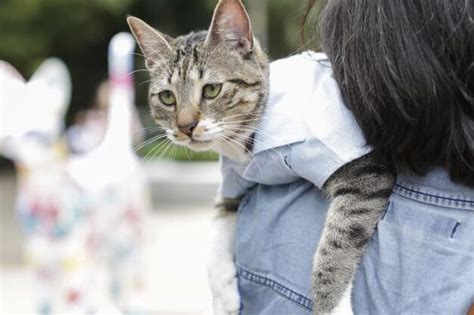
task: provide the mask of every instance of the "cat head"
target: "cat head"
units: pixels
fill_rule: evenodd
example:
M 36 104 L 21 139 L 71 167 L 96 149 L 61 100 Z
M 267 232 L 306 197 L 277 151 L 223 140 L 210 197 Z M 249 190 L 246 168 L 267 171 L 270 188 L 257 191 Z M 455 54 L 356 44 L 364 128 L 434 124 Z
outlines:
M 27 83 L 20 75 L 11 75 L 12 71 L 5 66 L 0 68 L 0 76 L 9 88 L 1 89 L 2 101 L 0 105 L 0 109 L 2 120 L 3 140 L 0 141 L 2 153 L 16 161 L 25 164 L 31 164 L 43 159 L 44 156 L 49 155 L 52 148 L 57 142 L 62 134 L 64 121 L 64 116 L 69 104 L 71 93 L 71 84 L 68 69 L 61 60 L 54 58 L 49 58 L 40 66 Z
M 267 57 L 254 37 L 248 15 L 240 0 L 221 0 L 216 7 L 211 25 L 208 31 L 193 33 L 176 38 L 172 38 L 154 29 L 138 18 L 128 17 L 128 23 L 144 55 L 146 66 L 150 74 L 149 101 L 152 114 L 157 124 L 167 131 L 168 136 L 174 143 L 187 146 L 194 150 L 215 150 L 221 153 L 245 149 L 245 143 L 254 130 L 264 106 L 267 91 L 268 71 Z

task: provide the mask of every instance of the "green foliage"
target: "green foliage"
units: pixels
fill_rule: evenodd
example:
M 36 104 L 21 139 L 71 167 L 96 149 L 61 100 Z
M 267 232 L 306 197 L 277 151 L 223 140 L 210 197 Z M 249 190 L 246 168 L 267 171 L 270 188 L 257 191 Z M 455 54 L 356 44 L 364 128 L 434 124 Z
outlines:
M 317 50 L 319 46 L 319 39 L 316 30 L 316 21 L 324 1 L 317 1 L 318 4 L 310 16 L 311 17 L 305 27 L 302 24 L 302 20 L 305 12 L 304 12 L 307 1 L 281 0 L 268 0 L 268 11 L 269 16 L 268 31 L 269 41 L 268 46 L 269 52 L 272 58 L 282 58 L 289 55 L 309 50 Z M 305 28 L 305 38 L 302 38 L 302 29 Z
M 108 42 L 115 33 L 126 30 L 125 15 L 136 0 L 20 0 L 0 0 L 0 58 L 13 64 L 24 76 L 29 77 L 44 59 L 51 56 L 56 56 L 65 61 L 71 72 L 73 83 L 73 97 L 68 121 L 71 122 L 75 112 L 89 106 L 94 95 L 97 84 L 107 76 L 107 50 Z
M 3 0 L 0 5 L 0 58 L 7 60 L 20 69 L 26 76 L 31 75 L 37 65 L 47 57 L 59 53 L 70 54 L 79 53 L 89 46 L 101 41 L 108 40 L 107 36 L 109 32 L 111 22 L 118 18 L 123 18 L 133 0 L 66 0 Z

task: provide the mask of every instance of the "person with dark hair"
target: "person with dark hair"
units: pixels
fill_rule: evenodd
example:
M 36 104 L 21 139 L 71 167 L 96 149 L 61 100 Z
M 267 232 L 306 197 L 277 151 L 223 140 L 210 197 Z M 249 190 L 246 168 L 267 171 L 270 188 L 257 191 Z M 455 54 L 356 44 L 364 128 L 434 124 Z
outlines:
M 400 0 L 352 1 L 332 0 L 327 2 L 319 22 L 322 48 L 330 59 L 336 80 L 346 100 L 346 106 L 351 110 L 367 141 L 377 155 L 388 159 L 396 169 L 399 176 L 389 208 L 370 247 L 364 257 L 353 295 L 355 309 L 364 314 L 411 314 L 420 313 L 443 314 L 465 314 L 474 300 L 474 148 L 474 2 L 470 0 L 438 0 L 422 1 Z M 393 201 L 401 196 L 403 200 Z
M 356 0 L 350 1 L 335 0 L 329 1 L 321 17 L 320 24 L 322 47 L 330 59 L 337 82 L 347 100 L 347 107 L 352 111 L 368 142 L 377 154 L 388 157 L 400 173 L 424 175 L 435 166 L 445 167 L 453 181 L 473 187 L 474 181 L 474 2 L 470 0 L 438 0 L 422 1 L 400 0 Z
M 359 130 L 374 153 L 396 169 L 398 177 L 387 207 L 365 251 L 353 282 L 352 311 L 356 314 L 467 314 L 474 301 L 474 2 L 470 0 L 336 0 L 324 1 L 309 0 L 306 16 L 322 7 L 317 26 L 322 48 L 328 60 L 314 60 L 318 67 L 330 65 L 345 105 L 354 117 L 354 125 L 319 117 L 313 119 L 331 132 L 338 127 L 345 130 L 325 135 L 333 147 L 352 151 L 351 140 L 339 135 L 350 132 L 356 138 Z M 309 182 L 297 181 L 292 183 L 278 186 L 255 185 L 246 195 L 239 208 L 235 249 L 242 314 L 279 315 L 312 314 L 311 270 L 314 248 L 320 237 L 327 209 L 327 199 Z M 302 69 L 287 72 L 285 82 L 316 76 L 314 69 L 306 64 Z M 319 100 L 313 91 L 308 91 L 308 101 Z M 275 97 L 279 100 L 290 94 L 282 90 Z M 310 81 L 300 82 L 307 90 Z M 347 122 L 353 118 L 349 115 L 343 114 Z M 288 91 L 292 84 L 282 84 Z M 293 158 L 285 156 L 285 163 Z M 291 66 L 291 58 L 285 62 Z

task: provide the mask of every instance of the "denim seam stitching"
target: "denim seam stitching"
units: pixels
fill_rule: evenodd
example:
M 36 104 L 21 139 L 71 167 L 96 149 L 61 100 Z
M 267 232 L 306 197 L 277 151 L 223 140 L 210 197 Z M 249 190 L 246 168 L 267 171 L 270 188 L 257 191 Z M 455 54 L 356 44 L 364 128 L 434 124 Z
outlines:
M 303 307 L 309 310 L 312 310 L 312 301 L 299 293 L 298 293 L 291 289 L 272 279 L 256 274 L 245 269 L 238 265 L 238 274 L 248 280 L 257 284 L 263 285 L 268 287 L 273 290 L 277 293 L 295 303 L 298 305 Z M 284 293 L 285 290 L 289 292 L 289 294 Z M 291 295 L 298 296 L 295 298 Z M 278 287 L 284 288 L 280 290 Z
M 399 184 L 396 184 L 395 186 L 401 189 L 403 189 L 413 193 L 424 195 L 426 196 L 444 200 L 451 201 L 460 202 L 464 202 L 469 204 L 474 205 L 474 201 L 465 199 L 458 199 L 441 196 L 433 195 L 435 194 L 430 194 L 422 192 L 408 188 Z

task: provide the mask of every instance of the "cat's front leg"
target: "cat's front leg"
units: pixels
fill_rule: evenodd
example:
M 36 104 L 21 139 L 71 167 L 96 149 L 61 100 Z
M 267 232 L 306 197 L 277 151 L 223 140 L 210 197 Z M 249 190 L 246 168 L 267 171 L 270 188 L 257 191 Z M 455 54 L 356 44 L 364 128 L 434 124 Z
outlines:
M 377 162 L 370 154 L 345 166 L 334 174 L 324 186 L 325 192 L 330 196 L 331 200 L 324 228 L 317 251 L 314 258 L 313 267 L 314 314 L 332 314 L 343 315 L 352 314 L 350 299 L 351 295 L 351 284 L 363 251 L 372 235 L 387 203 L 395 182 L 395 174 L 386 164 Z
M 237 209 L 240 199 L 228 199 L 226 198 L 217 204 L 217 208 L 218 212 L 212 224 L 212 240 L 210 256 L 208 267 L 208 272 L 210 285 L 213 298 L 214 315 L 231 315 L 238 314 L 240 309 L 240 298 L 238 290 L 237 273 L 234 257 L 234 246 L 236 229 Z

